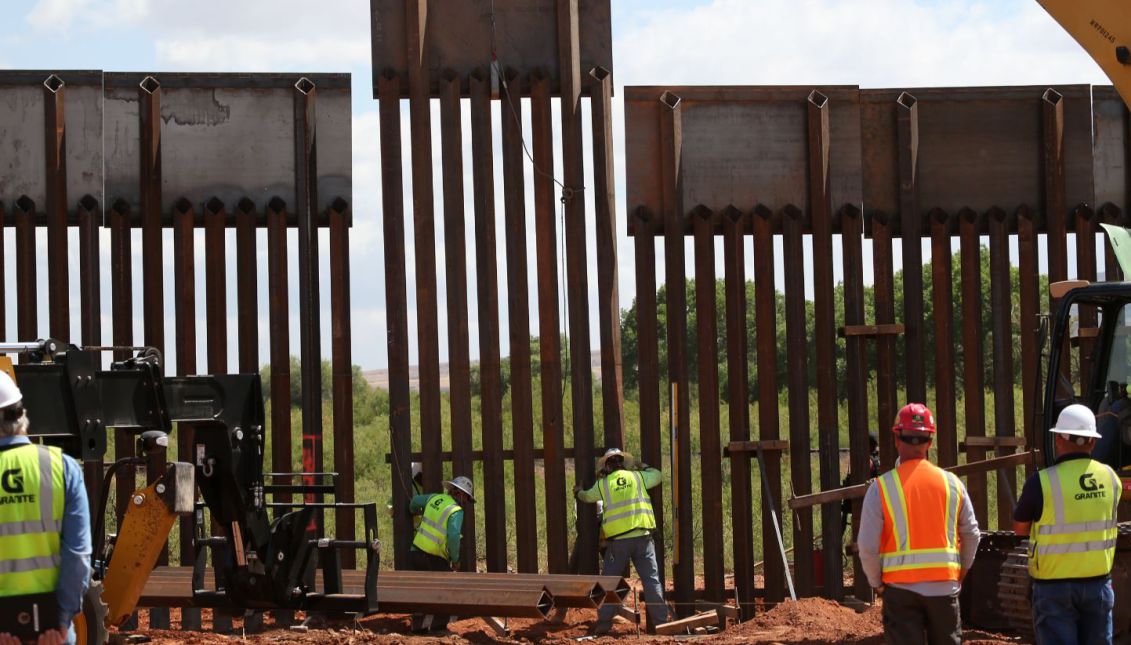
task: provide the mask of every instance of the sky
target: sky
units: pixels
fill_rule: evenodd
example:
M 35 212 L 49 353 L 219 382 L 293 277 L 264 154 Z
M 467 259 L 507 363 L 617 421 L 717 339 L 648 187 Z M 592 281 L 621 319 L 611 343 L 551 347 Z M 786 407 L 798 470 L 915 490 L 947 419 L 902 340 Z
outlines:
M 625 181 L 623 91 L 625 85 L 813 85 L 844 84 L 872 88 L 991 85 L 1108 84 L 1100 69 L 1034 0 L 612 0 L 616 187 L 621 307 L 629 307 L 635 295 L 633 248 L 625 233 Z M 353 362 L 368 370 L 387 367 L 387 352 L 377 103 L 372 99 L 368 3 L 363 0 L 193 0 L 0 0 L 0 69 L 101 69 L 110 71 L 229 72 L 348 72 L 352 75 L 353 197 L 354 228 L 351 233 Z M 416 362 L 414 264 L 411 243 L 407 246 L 411 362 Z M 437 225 L 440 330 L 446 329 L 442 224 Z M 595 243 L 589 239 L 591 335 L 596 345 Z M 323 356 L 329 357 L 329 285 L 323 283 Z M 260 280 L 262 355 L 266 356 L 266 280 Z M 292 294 L 292 353 L 298 354 L 297 294 Z M 433 143 L 437 178 L 439 165 L 438 113 L 435 109 Z M 475 306 L 471 307 L 472 360 L 478 355 Z M 235 346 L 235 306 L 229 304 L 231 344 Z M 469 246 L 468 284 L 474 285 L 474 254 Z M 441 182 L 436 181 L 436 213 L 442 212 Z M 500 278 L 506 277 L 500 223 Z M 592 238 L 592 202 L 587 199 L 588 229 Z M 447 360 L 446 334 L 441 334 L 441 360 Z M 507 335 L 505 305 L 502 309 L 504 355 Z M 411 195 L 411 175 L 405 170 L 405 195 Z M 500 155 L 496 149 L 496 181 L 501 181 Z M 104 288 L 104 311 L 109 312 L 109 288 Z M 527 185 L 532 185 L 532 167 L 526 162 Z M 499 302 L 508 302 L 504 278 Z M 403 146 L 408 156 L 406 111 Z M 464 161 L 470 158 L 467 126 Z M 10 270 L 7 293 L 15 294 Z M 538 329 L 535 310 L 530 328 Z M 323 252 L 323 276 L 329 276 Z M 532 225 L 527 246 L 533 248 Z

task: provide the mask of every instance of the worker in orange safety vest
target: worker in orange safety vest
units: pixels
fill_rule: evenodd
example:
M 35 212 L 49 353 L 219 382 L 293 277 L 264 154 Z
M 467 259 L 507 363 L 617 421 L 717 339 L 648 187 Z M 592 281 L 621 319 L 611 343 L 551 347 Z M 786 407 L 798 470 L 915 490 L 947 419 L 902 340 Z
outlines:
M 980 534 L 967 491 L 959 479 L 928 461 L 928 452 L 936 433 L 935 421 L 929 409 L 921 403 L 911 403 L 900 409 L 892 429 L 896 435 L 899 460 L 897 467 L 880 476 L 868 490 L 863 503 L 858 541 L 861 564 L 870 584 L 883 599 L 882 618 L 886 643 L 961 643 L 958 595 L 963 577 L 972 565 L 980 538 Z

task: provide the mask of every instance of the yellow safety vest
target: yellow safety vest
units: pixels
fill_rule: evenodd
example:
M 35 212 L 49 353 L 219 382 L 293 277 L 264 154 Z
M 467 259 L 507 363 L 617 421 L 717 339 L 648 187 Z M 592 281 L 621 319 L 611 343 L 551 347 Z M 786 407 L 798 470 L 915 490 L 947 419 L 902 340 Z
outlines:
M 59 448 L 29 444 L 0 451 L 0 597 L 47 593 L 55 590 L 59 575 L 62 521 L 64 512 L 64 472 L 62 454 Z
M 425 507 L 421 522 L 413 542 L 414 546 L 422 551 L 448 560 L 447 522 L 454 513 L 462 509 L 453 498 L 445 494 L 436 494 L 429 499 Z
M 651 503 L 641 474 L 637 471 L 617 470 L 599 481 L 603 504 L 602 527 L 607 539 L 614 539 L 627 533 L 640 529 L 651 530 L 657 528 Z
M 1042 516 L 1031 525 L 1029 569 L 1031 576 L 1039 580 L 1098 577 L 1109 574 L 1113 563 L 1117 534 L 1116 520 L 1122 482 L 1111 468 L 1101 462 L 1089 459 L 1070 459 L 1040 471 L 1039 475 L 1043 499 Z

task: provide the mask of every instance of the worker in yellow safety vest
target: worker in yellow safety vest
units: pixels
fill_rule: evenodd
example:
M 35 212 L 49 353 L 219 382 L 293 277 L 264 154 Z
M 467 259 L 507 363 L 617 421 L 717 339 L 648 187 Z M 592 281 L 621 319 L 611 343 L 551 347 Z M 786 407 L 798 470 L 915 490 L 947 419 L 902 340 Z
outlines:
M 414 460 L 411 464 L 412 492 L 411 497 L 419 496 L 424 494 L 422 464 Z M 413 527 L 413 537 L 419 528 L 422 516 L 420 515 L 412 515 Z M 390 498 L 387 504 L 387 513 L 391 518 L 394 513 L 394 507 L 392 498 Z
M 1114 595 L 1110 576 L 1114 558 L 1117 534 L 1116 517 L 1121 495 L 1121 481 L 1111 467 L 1090 457 L 1099 437 L 1093 412 L 1084 405 L 1074 404 L 1064 408 L 1050 432 L 1055 434 L 1056 461 L 1053 465 L 1029 476 L 1013 514 L 1015 533 L 1029 536 L 1029 571 L 1032 578 L 1032 604 L 1034 629 L 1038 644 L 1112 643 Z
M 594 485 L 585 491 L 580 485 L 575 488 L 576 499 L 586 503 L 602 502 L 601 527 L 606 540 L 603 569 L 605 575 L 622 575 L 631 561 L 643 583 L 650 624 L 653 627 L 668 621 L 669 610 L 664 600 L 652 536 L 656 524 L 650 498 L 647 491 L 663 482 L 661 472 L 644 464 L 634 466 L 633 456 L 617 448 L 609 448 L 597 463 L 598 478 Z M 610 631 L 616 606 L 603 605 L 599 611 L 594 633 L 599 635 Z
M 90 577 L 91 541 L 89 511 L 81 466 L 58 448 L 32 443 L 27 435 L 29 421 L 23 407 L 22 394 L 9 374 L 0 370 L 0 645 L 18 645 L 23 640 L 46 644 L 75 642 L 72 619 L 80 612 Z
M 862 507 L 858 541 L 860 562 L 870 584 L 883 599 L 882 618 L 886 642 L 895 644 L 946 643 L 960 644 L 962 638 L 958 598 L 962 580 L 973 563 L 980 537 L 971 502 L 964 486 L 956 476 L 929 462 L 928 452 L 937 431 L 931 411 L 922 403 L 911 403 L 900 409 L 892 428 L 896 436 L 899 461 L 898 467 L 879 476 L 867 491 Z
M 410 563 L 414 571 L 448 571 L 457 570 L 459 565 L 462 527 L 464 515 L 463 508 L 475 502 L 471 480 L 465 476 L 458 476 L 445 483 L 446 493 L 413 496 L 409 509 L 412 514 L 422 516 L 410 550 Z M 446 630 L 449 616 L 414 614 L 411 628 L 415 633 L 442 632 Z

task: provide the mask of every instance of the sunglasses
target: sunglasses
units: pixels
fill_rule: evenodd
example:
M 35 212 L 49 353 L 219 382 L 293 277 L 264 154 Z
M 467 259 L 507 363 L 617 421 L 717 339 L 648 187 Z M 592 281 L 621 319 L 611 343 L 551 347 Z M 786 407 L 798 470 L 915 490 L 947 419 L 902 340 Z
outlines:
M 897 437 L 899 441 L 911 445 L 920 445 L 928 443 L 932 441 L 932 437 L 927 436 L 911 435 L 898 434 Z

